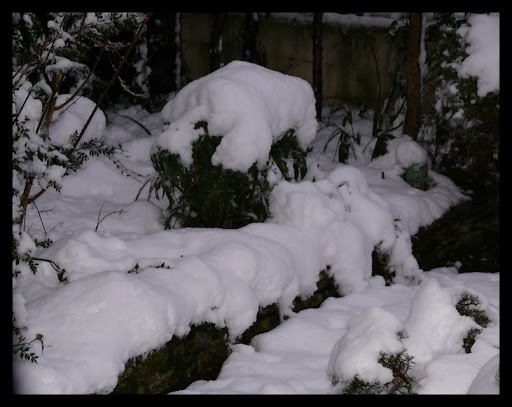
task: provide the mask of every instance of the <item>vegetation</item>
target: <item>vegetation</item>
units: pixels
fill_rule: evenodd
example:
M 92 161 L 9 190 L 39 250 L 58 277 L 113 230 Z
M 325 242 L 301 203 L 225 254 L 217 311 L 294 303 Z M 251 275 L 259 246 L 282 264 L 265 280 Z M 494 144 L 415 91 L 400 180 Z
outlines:
M 458 69 L 461 63 L 468 55 L 467 50 L 468 44 L 461 35 L 459 29 L 470 24 L 467 16 L 455 13 L 440 13 L 437 21 L 429 26 L 426 31 L 427 59 L 428 71 L 424 78 L 424 87 L 432 87 L 435 98 L 434 110 L 423 116 L 418 139 L 427 148 L 435 170 L 451 176 L 454 172 L 462 170 L 476 178 L 483 179 L 483 183 L 497 188 L 499 139 L 499 92 L 494 91 L 482 96 L 478 95 L 477 77 L 460 77 Z
M 33 363 L 37 363 L 37 360 L 39 356 L 34 353 L 36 352 L 30 352 L 30 346 L 36 341 L 40 343 L 42 352 L 44 351 L 44 338 L 42 334 L 37 333 L 31 341 L 26 342 L 26 338 L 22 335 L 22 328 L 18 327 L 15 318 L 13 314 L 12 321 L 12 330 L 13 338 L 17 338 L 13 343 L 12 350 L 14 355 L 19 354 L 20 358 L 28 360 Z
M 37 246 L 48 247 L 52 242 L 48 235 L 39 240 L 25 231 L 25 221 L 28 205 L 33 204 L 46 191 L 51 188 L 60 191 L 62 178 L 71 172 L 76 172 L 89 157 L 97 155 L 112 156 L 117 149 L 96 139 L 81 141 L 93 117 L 118 75 L 149 16 L 139 20 L 135 14 L 115 13 L 13 13 L 12 102 L 12 165 L 13 173 L 23 187 L 21 193 L 14 187 L 12 191 L 13 205 L 12 254 L 14 278 L 26 269 L 35 274 L 40 261 L 48 261 L 57 272 L 59 281 L 66 282 L 65 271 L 52 261 L 35 257 Z M 81 130 L 69 135 L 69 140 L 62 145 L 52 142 L 51 122 L 58 113 L 86 94 L 94 94 L 100 91 L 95 107 Z M 133 30 L 137 30 L 123 58 L 119 63 L 109 82 L 95 81 L 94 73 L 104 53 L 117 51 L 119 44 L 115 39 Z M 35 363 L 37 357 L 28 351 L 31 344 L 36 340 L 42 342 L 42 335 L 27 343 L 21 333 L 23 328 L 15 326 L 13 319 L 13 351 Z M 57 105 L 57 97 L 62 94 L 70 95 L 65 102 Z M 33 106 L 40 106 L 40 111 L 34 112 Z M 34 194 L 33 188 L 39 188 Z
M 60 282 L 67 283 L 66 271 L 53 261 L 37 257 L 37 250 L 51 245 L 52 241 L 44 226 L 44 236 L 31 235 L 26 229 L 26 211 L 48 189 L 61 190 L 63 176 L 80 170 L 86 160 L 93 156 L 113 157 L 119 149 L 96 139 L 84 141 L 83 137 L 94 115 L 115 87 L 134 98 L 148 99 L 149 71 L 144 47 L 137 47 L 140 39 L 149 43 L 158 35 L 144 31 L 150 16 L 136 13 L 13 13 L 12 74 L 13 95 L 12 108 L 12 170 L 23 189 L 12 189 L 12 275 L 15 279 L 22 273 L 36 273 L 40 262 L 48 262 L 56 272 Z M 306 158 L 310 150 L 300 148 L 293 130 L 284 133 L 273 144 L 266 164 L 262 169 L 253 164 L 246 173 L 212 165 L 211 158 L 223 135 L 208 134 L 208 122 L 197 122 L 195 128 L 203 128 L 205 134 L 193 143 L 193 166 L 184 167 L 179 155 L 160 149 L 150 157 L 157 173 L 152 189 L 158 199 L 164 195 L 170 200 L 165 228 L 184 227 L 238 228 L 253 222 L 263 222 L 268 216 L 268 197 L 273 185 L 268 180 L 269 171 L 277 170 L 282 179 L 299 182 L 307 173 Z M 426 29 L 427 43 L 435 45 L 427 49 L 427 72 L 423 79 L 423 89 L 432 89 L 435 101 L 433 109 L 422 114 L 418 141 L 426 147 L 436 170 L 443 172 L 460 168 L 485 176 L 491 184 L 497 185 L 499 141 L 499 91 L 482 96 L 478 95 L 477 78 L 459 76 L 457 66 L 467 55 L 467 45 L 457 29 L 470 23 L 465 15 L 445 13 Z M 187 349 L 180 344 L 168 344 L 165 357 L 150 355 L 145 360 L 163 370 L 183 366 L 179 383 L 172 382 L 169 374 L 161 380 L 168 389 L 177 389 L 190 382 L 191 357 L 198 352 L 207 352 L 211 334 L 221 343 L 216 366 L 205 378 L 215 378 L 228 353 L 224 331 L 216 333 L 211 325 L 191 329 L 190 340 L 200 348 Z M 387 142 L 393 138 L 392 132 L 402 125 L 399 119 L 405 107 L 405 73 L 398 69 L 391 88 L 383 99 L 379 88 L 379 100 L 373 112 L 373 160 L 387 152 Z M 368 383 L 356 376 L 344 385 L 342 394 L 413 394 L 415 379 L 408 373 L 414 359 L 404 351 L 393 355 L 381 353 L 377 362 L 394 372 L 390 383 Z M 53 119 L 81 96 L 95 101 L 95 107 L 83 128 L 75 131 L 64 145 L 54 145 L 51 127 Z M 328 141 L 337 140 L 337 160 L 345 164 L 360 142 L 360 134 L 353 130 L 352 110 L 349 105 L 342 105 L 345 116 L 341 126 L 326 122 L 334 130 Z M 38 355 L 30 349 L 37 341 L 44 351 L 44 336 L 38 332 L 30 341 L 23 335 L 27 327 L 19 326 L 12 314 L 13 354 L 36 364 Z M 459 313 L 470 317 L 483 329 L 491 322 L 477 296 L 464 292 L 456 306 Z M 143 372 L 141 358 L 127 364 L 126 377 L 132 375 L 128 384 L 121 381 L 115 392 L 140 392 Z M 463 347 L 469 353 L 481 329 L 471 329 L 464 340 Z M 224 16 L 212 36 L 212 44 L 220 44 Z M 221 65 L 220 47 L 215 47 L 211 63 L 212 69 Z M 164 264 L 142 267 L 137 263 L 128 273 L 138 273 L 148 267 L 170 268 Z M 273 326 L 277 317 L 269 311 L 263 329 Z M 95 231 L 105 218 L 122 210 L 102 215 L 100 208 Z M 35 113 L 23 108 L 37 102 L 41 109 Z M 321 286 L 311 304 L 322 303 Z M 64 103 L 57 105 L 57 97 L 64 94 L 71 95 Z M 388 285 L 393 277 L 385 270 L 381 270 Z M 370 110 L 363 106 L 358 114 L 368 117 Z M 142 64 L 131 63 L 129 56 L 135 54 Z M 331 280 L 325 289 L 329 293 L 336 292 Z M 404 25 L 396 24 L 391 27 L 398 33 Z M 180 70 L 175 83 L 182 84 L 182 74 Z M 135 120 L 149 136 L 149 130 Z M 155 385 L 154 376 L 146 385 Z M 375 56 L 377 77 L 380 69 Z M 321 86 L 314 94 L 321 94 Z M 178 27 L 179 18 L 173 18 Z M 174 365 L 177 358 L 181 365 Z
M 433 170 L 455 178 L 457 183 L 461 177 L 470 177 L 485 187 L 497 189 L 498 181 L 499 125 L 499 91 L 490 92 L 484 96 L 478 96 L 477 77 L 463 77 L 459 75 L 458 68 L 463 60 L 468 56 L 467 50 L 469 45 L 460 33 L 459 28 L 470 25 L 467 14 L 455 13 L 440 13 L 435 15 L 435 20 L 425 27 L 425 71 L 422 77 L 421 89 L 422 109 L 420 113 L 416 139 L 428 152 Z M 365 105 L 361 106 L 360 115 L 373 119 L 372 139 L 376 141 L 372 146 L 372 160 L 387 153 L 387 142 L 394 138 L 393 131 L 404 125 L 400 118 L 407 109 L 406 96 L 407 91 L 405 64 L 407 37 L 409 29 L 409 16 L 405 14 L 390 26 L 388 38 L 396 43 L 404 58 L 394 74 L 394 79 L 384 98 L 380 96 L 386 91 L 381 88 L 381 75 L 375 53 L 375 70 L 379 85 L 378 98 L 372 113 Z M 337 138 L 338 162 L 346 163 L 350 154 L 355 154 L 354 143 L 359 143 L 359 136 L 345 126 L 352 124 L 352 112 L 350 107 L 346 105 L 341 107 L 346 112 L 342 127 L 336 125 L 328 142 Z M 331 126 L 328 118 L 326 124 L 327 128 Z
M 417 382 L 408 372 L 414 363 L 413 357 L 408 355 L 405 349 L 403 351 L 390 355 L 384 352 L 380 352 L 379 356 L 378 363 L 392 371 L 393 378 L 390 382 L 382 383 L 380 381 L 370 382 L 362 379 L 357 375 L 343 383 L 338 389 L 339 393 L 344 395 L 365 394 L 415 394 L 413 387 Z M 334 375 L 331 379 L 331 385 L 334 387 L 340 384 L 339 378 Z
M 461 315 L 470 317 L 472 319 L 479 325 L 485 329 L 491 321 L 485 310 L 481 309 L 481 302 L 477 295 L 472 294 L 468 292 L 463 292 L 459 300 L 456 305 L 456 309 Z M 473 329 L 469 330 L 466 336 L 463 340 L 463 347 L 466 353 L 471 353 L 471 349 L 476 340 L 477 335 L 483 331 L 477 327 Z
M 208 125 L 205 121 L 194 124 L 196 129 L 203 128 L 204 134 L 192 143 L 192 152 L 193 164 L 189 167 L 183 165 L 179 155 L 160 148 L 150 156 L 158 175 L 154 187 L 157 199 L 160 190 L 169 200 L 168 215 L 165 222 L 165 228 L 182 227 L 203 227 L 232 229 L 241 227 L 251 223 L 264 221 L 268 215 L 268 199 L 272 186 L 267 177 L 273 166 L 277 167 L 282 177 L 288 180 L 301 180 L 306 174 L 307 169 L 305 157 L 309 151 L 300 148 L 293 130 L 288 131 L 272 146 L 267 165 L 260 169 L 254 163 L 246 173 L 225 168 L 221 165 L 213 165 L 211 159 L 222 137 L 208 134 Z
M 334 140 L 337 139 L 336 147 L 335 151 L 337 152 L 337 158 L 340 163 L 346 163 L 351 153 L 355 156 L 354 142 L 359 146 L 361 142 L 361 136 L 359 132 L 355 133 L 353 126 L 353 121 L 352 108 L 347 105 L 343 105 L 340 107 L 335 109 L 331 109 L 323 128 L 333 127 L 334 129 L 331 133 L 324 147 L 323 152 L 325 153 L 329 144 Z M 343 111 L 344 114 L 341 126 L 331 121 L 331 115 L 338 111 Z M 350 126 L 350 132 L 344 129 L 348 122 Z
M 366 36 L 372 51 L 378 87 L 376 104 L 371 108 L 363 104 L 359 108 L 358 117 L 373 120 L 371 141 L 365 147 L 365 151 L 372 143 L 372 160 L 386 154 L 388 141 L 394 138 L 392 133 L 404 124 L 400 119 L 406 107 L 406 100 L 405 95 L 406 91 L 405 72 L 403 68 L 405 61 L 398 66 L 393 76 L 391 87 L 387 90 L 383 89 L 382 82 L 382 76 L 371 30 Z M 346 163 L 351 153 L 355 156 L 354 142 L 360 146 L 360 133 L 354 133 L 353 124 L 353 114 L 351 106 L 346 104 L 331 110 L 326 122 L 326 127 L 335 127 L 325 146 L 324 151 L 332 140 L 337 138 L 338 162 Z M 396 42 L 398 47 L 405 47 L 407 25 L 403 22 L 408 19 L 405 17 L 393 22 L 387 34 L 389 41 Z M 344 115 L 341 126 L 330 123 L 330 115 L 339 110 L 343 110 Z M 349 131 L 345 130 L 347 123 L 350 127 Z M 400 55 L 404 54 L 403 49 Z
M 407 349 L 405 349 L 398 353 L 390 355 L 384 352 L 380 352 L 379 356 L 378 363 L 391 370 L 393 374 L 393 378 L 390 382 L 382 383 L 378 381 L 370 382 L 362 379 L 357 374 L 352 378 L 341 383 L 339 377 L 336 375 L 331 376 L 331 384 L 339 394 L 415 394 L 414 389 L 417 384 L 417 379 L 408 372 L 414 363 L 413 356 L 408 355 Z M 460 296 L 458 301 L 455 306 L 460 315 L 470 317 L 479 325 L 484 328 L 487 327 L 491 320 L 483 308 L 480 300 L 477 295 L 464 291 Z M 483 330 L 476 328 L 471 328 L 463 339 L 463 348 L 466 353 L 470 353 L 477 336 Z M 397 332 L 397 336 L 401 341 L 407 334 L 403 331 Z
M 161 347 L 146 354 L 131 359 L 126 363 L 124 372 L 119 376 L 118 382 L 112 394 L 165 394 L 185 388 L 193 382 L 200 379 L 207 380 L 215 380 L 219 373 L 225 360 L 231 352 L 228 342 L 227 328 L 220 329 L 211 323 L 202 323 L 190 327 L 190 331 L 186 336 L 179 338 L 175 336 Z

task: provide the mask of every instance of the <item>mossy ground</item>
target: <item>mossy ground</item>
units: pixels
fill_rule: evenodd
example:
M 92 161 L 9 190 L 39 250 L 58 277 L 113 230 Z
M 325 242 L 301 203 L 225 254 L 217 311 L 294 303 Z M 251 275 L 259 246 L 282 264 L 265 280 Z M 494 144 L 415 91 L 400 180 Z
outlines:
M 220 329 L 211 323 L 206 323 L 196 326 L 192 326 L 188 335 L 182 338 L 174 337 L 161 348 L 153 351 L 145 356 L 139 356 L 126 362 L 125 371 L 119 376 L 118 383 L 112 394 L 164 394 L 186 388 L 196 380 L 215 380 L 230 352 L 227 328 Z M 249 344 L 252 338 L 257 335 L 271 330 L 282 322 L 277 304 L 272 304 L 259 310 L 257 318 L 253 325 L 238 338 L 237 343 Z M 339 297 L 338 291 L 334 279 L 324 271 L 319 274 L 318 288 L 312 296 L 304 300 L 299 297 L 295 299 L 293 311 L 297 312 L 307 308 L 318 308 L 327 297 Z
M 192 326 L 188 335 L 182 338 L 174 337 L 161 348 L 153 351 L 145 357 L 141 356 L 130 360 L 126 365 L 125 371 L 120 375 L 117 386 L 111 394 L 164 394 L 185 388 L 193 382 L 200 379 L 213 380 L 217 377 L 224 362 L 229 354 L 229 348 L 226 329 L 221 329 L 210 323 L 205 323 L 197 326 Z

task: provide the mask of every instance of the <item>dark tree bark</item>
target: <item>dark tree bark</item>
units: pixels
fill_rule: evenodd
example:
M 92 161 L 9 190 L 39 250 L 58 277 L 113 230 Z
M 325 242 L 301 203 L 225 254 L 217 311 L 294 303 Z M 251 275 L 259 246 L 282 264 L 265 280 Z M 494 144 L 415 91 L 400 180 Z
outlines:
M 243 60 L 253 63 L 257 63 L 257 38 L 259 26 L 258 16 L 257 13 L 254 13 L 246 13 L 245 23 L 244 40 Z
M 177 20 L 176 13 L 159 13 L 148 21 L 148 64 L 151 68 L 151 72 L 149 76 L 149 84 L 151 96 L 147 101 L 148 106 L 144 106 L 151 112 L 161 110 L 167 101 L 167 97 L 170 92 L 179 90 L 177 85 L 179 77 L 170 78 L 169 73 L 178 73 L 176 65 L 177 56 L 180 50 L 175 37 Z
M 220 41 L 221 41 L 224 24 L 227 14 L 228 13 L 215 13 L 210 32 L 210 72 L 214 71 L 221 67 L 222 59 L 222 50 Z
M 314 13 L 312 34 L 313 46 L 313 87 L 316 103 L 317 120 L 321 120 L 322 102 L 322 53 L 323 49 L 322 44 L 323 26 L 322 21 L 323 17 L 323 13 Z
M 406 62 L 406 91 L 407 109 L 403 129 L 403 133 L 408 135 L 416 141 L 418 130 L 420 113 L 421 91 L 421 76 L 419 63 L 419 59 L 421 43 L 422 21 L 422 13 L 410 13 L 410 28 L 408 42 Z
M 182 54 L 182 42 L 181 19 L 181 13 L 175 13 L 174 40 L 175 46 L 174 51 L 175 70 L 174 68 L 175 76 L 175 85 L 176 91 L 179 91 L 184 85 L 182 76 L 184 71 L 183 65 Z

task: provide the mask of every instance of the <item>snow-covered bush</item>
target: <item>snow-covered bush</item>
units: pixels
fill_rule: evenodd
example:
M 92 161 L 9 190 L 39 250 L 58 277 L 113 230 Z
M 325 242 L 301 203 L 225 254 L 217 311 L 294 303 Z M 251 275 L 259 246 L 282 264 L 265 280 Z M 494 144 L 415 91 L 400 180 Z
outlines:
M 436 21 L 427 27 L 426 34 L 427 43 L 433 44 L 432 49 L 427 49 L 427 62 L 428 70 L 424 79 L 425 86 L 432 86 L 435 94 L 435 106 L 433 112 L 424 117 L 418 140 L 428 147 L 436 171 L 459 167 L 464 170 L 476 171 L 483 176 L 496 171 L 499 146 L 499 84 L 496 86 L 493 80 L 488 81 L 489 75 L 493 79 L 500 75 L 491 69 L 500 65 L 491 63 L 483 67 L 478 65 L 477 61 L 486 60 L 493 61 L 499 53 L 499 41 L 495 44 L 480 44 L 479 30 L 495 30 L 499 39 L 499 17 L 487 15 L 469 15 L 458 13 L 441 13 Z M 485 58 L 478 57 L 477 53 L 485 53 Z
M 105 50 L 110 48 L 112 39 L 124 31 L 132 31 L 141 23 L 136 14 L 116 13 L 13 13 L 12 100 L 12 174 L 16 182 L 12 192 L 12 208 L 13 218 L 12 241 L 13 285 L 18 275 L 28 272 L 35 274 L 41 261 L 47 262 L 56 270 L 59 282 L 65 282 L 64 271 L 52 261 L 36 257 L 38 247 L 47 247 L 53 242 L 46 236 L 40 242 L 24 231 L 24 223 L 27 207 L 47 190 L 53 188 L 60 192 L 63 177 L 71 171 L 77 171 L 85 160 L 94 155 L 114 153 L 115 147 L 100 142 L 106 123 L 105 117 L 99 108 L 102 98 L 95 102 L 84 96 L 88 91 L 93 93 L 94 72 Z M 13 314 L 13 352 L 34 362 L 38 359 L 30 351 L 30 344 L 37 340 L 43 344 L 40 333 L 33 341 L 26 342 L 23 333 L 25 323 Z M 101 85 L 103 98 L 110 86 Z M 21 193 L 16 186 L 21 185 Z
M 460 294 L 460 298 L 456 304 L 456 308 L 459 313 L 464 316 L 468 316 L 481 327 L 486 328 L 491 322 L 491 318 L 488 314 L 487 309 L 487 300 L 475 292 L 471 292 L 468 290 Z M 466 353 L 471 353 L 471 349 L 475 342 L 476 338 L 482 331 L 482 329 L 475 327 L 469 331 L 463 341 L 463 345 Z
M 457 293 L 443 288 L 436 279 L 425 279 L 411 302 L 411 311 L 403 323 L 392 314 L 376 306 L 368 308 L 348 321 L 346 334 L 336 342 L 330 356 L 327 373 L 331 380 L 333 393 L 350 394 L 414 394 L 421 386 L 421 380 L 428 370 L 424 368 L 436 355 L 469 353 L 477 335 L 481 332 L 479 326 L 486 327 L 490 320 L 486 313 L 487 300 L 477 293 L 467 290 Z
M 379 307 L 370 307 L 360 314 L 353 317 L 347 322 L 347 332 L 335 345 L 330 357 L 327 373 L 331 380 L 334 393 L 343 394 L 409 394 L 413 392 L 414 379 L 408 375 L 408 371 L 412 365 L 412 357 L 408 355 L 406 350 L 400 339 L 400 335 L 403 328 L 402 323 L 392 314 Z M 361 346 L 362 342 L 366 346 Z
M 102 154 L 112 155 L 116 148 L 100 142 L 106 123 L 105 116 L 98 107 L 102 100 L 93 101 L 83 95 L 87 92 L 92 92 L 95 77 L 94 72 L 105 50 L 110 50 L 112 39 L 123 32 L 134 30 L 140 22 L 137 14 L 115 13 L 13 13 L 13 43 L 12 74 L 13 94 L 12 102 L 13 158 L 13 175 L 22 187 L 22 193 L 13 187 L 13 221 L 18 225 L 21 232 L 27 207 L 49 188 L 60 190 L 62 178 L 71 171 L 76 171 L 89 156 Z M 109 86 L 102 89 L 102 96 L 106 96 Z M 32 188 L 39 188 L 35 193 Z M 90 57 L 97 53 L 96 58 Z
M 315 137 L 317 128 L 314 96 L 310 85 L 303 79 L 282 74 L 248 62 L 234 61 L 224 67 L 187 85 L 161 110 L 168 126 L 155 142 L 151 154 L 151 160 L 158 174 L 155 191 L 162 190 L 169 200 L 168 216 L 165 227 L 173 227 L 177 221 L 179 226 L 238 228 L 250 223 L 266 220 L 268 213 L 268 195 L 273 186 L 281 179 L 296 181 L 302 179 L 307 171 L 306 158 L 309 142 Z

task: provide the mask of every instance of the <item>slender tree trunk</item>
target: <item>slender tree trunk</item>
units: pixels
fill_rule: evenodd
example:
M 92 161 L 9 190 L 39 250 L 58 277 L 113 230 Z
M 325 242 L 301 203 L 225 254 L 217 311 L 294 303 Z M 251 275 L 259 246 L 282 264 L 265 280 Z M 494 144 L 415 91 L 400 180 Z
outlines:
M 244 41 L 243 60 L 253 63 L 257 63 L 257 38 L 259 26 L 258 15 L 259 14 L 251 12 L 246 14 L 245 22 Z
M 174 36 L 174 49 L 175 51 L 174 56 L 175 87 L 177 91 L 181 90 L 185 83 L 183 83 L 182 76 L 184 71 L 182 55 L 182 22 L 182 13 L 175 13 Z
M 410 26 L 406 62 L 406 83 L 407 87 L 406 91 L 407 109 L 403 129 L 403 133 L 408 135 L 416 141 L 419 125 L 421 94 L 421 76 L 419 62 L 421 43 L 422 21 L 422 13 L 410 13 Z
M 222 35 L 224 24 L 227 14 L 228 13 L 215 13 L 210 32 L 210 72 L 214 71 L 221 67 L 222 59 Z
M 176 61 L 179 51 L 178 44 L 176 44 L 176 25 L 179 20 L 179 13 L 160 13 L 148 21 L 148 34 L 149 39 L 148 50 L 148 63 L 151 69 L 151 73 L 149 76 L 149 86 L 151 90 L 151 96 L 147 102 L 149 111 L 152 112 L 162 109 L 163 105 L 167 102 L 167 97 L 171 92 L 180 90 L 178 84 L 180 71 L 176 65 Z M 170 71 L 174 76 L 174 80 L 170 80 L 169 75 Z
M 313 46 L 313 88 L 316 104 L 317 119 L 321 120 L 322 104 L 322 53 L 323 49 L 322 44 L 323 26 L 322 21 L 323 17 L 323 13 L 314 13 L 312 34 Z

